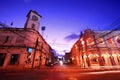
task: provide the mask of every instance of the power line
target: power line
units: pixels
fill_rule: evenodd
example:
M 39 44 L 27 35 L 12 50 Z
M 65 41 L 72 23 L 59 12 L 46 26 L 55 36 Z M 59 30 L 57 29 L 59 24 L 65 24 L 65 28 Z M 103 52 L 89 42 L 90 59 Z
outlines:
M 58 46 L 68 46 L 68 44 L 64 44 L 58 43 L 48 43 L 50 44 Z
M 20 34 L 21 33 L 15 32 L 15 30 L 12 30 L 13 28 L 10 27 L 7 25 L 1 22 L 0 22 L 0 25 L 3 29 L 6 29 L 21 37 L 21 38 L 26 39 L 31 42 L 32 44 L 37 44 L 36 43 L 30 40 L 30 35 L 29 38 L 25 36 L 23 34 Z M 38 47 L 41 47 L 41 45 L 38 45 Z M 40 43 L 41 44 L 41 42 L 38 41 L 38 43 Z M 33 49 L 36 49 L 32 47 Z M 43 48 L 46 51 L 46 49 Z M 28 47 L 27 45 L 26 47 Z M 26 29 L 28 31 L 27 29 Z M 15 29 L 15 28 L 14 29 Z M 17 28 L 16 28 L 17 29 Z M 19 29 L 19 28 L 18 29 Z M 30 29 L 29 29 L 30 30 Z M 32 37 L 31 38 L 32 38 Z M 31 46 L 30 46 L 31 47 Z

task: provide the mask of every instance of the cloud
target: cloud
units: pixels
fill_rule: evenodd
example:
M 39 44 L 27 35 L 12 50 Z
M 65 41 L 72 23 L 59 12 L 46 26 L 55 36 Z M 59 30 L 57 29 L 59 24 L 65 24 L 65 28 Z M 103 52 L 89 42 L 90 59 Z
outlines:
M 71 34 L 65 37 L 64 40 L 69 41 L 73 40 L 78 39 L 80 35 L 75 33 L 74 33 L 72 34 Z

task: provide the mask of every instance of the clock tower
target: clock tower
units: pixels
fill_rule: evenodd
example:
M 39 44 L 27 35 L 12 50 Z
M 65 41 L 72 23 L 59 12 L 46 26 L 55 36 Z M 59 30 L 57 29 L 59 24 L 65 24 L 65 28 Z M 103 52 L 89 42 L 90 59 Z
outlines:
M 24 28 L 28 28 L 33 29 L 37 31 L 39 30 L 40 20 L 40 19 L 43 17 L 36 12 L 37 11 L 30 10 L 26 17 L 27 17 L 27 18 Z

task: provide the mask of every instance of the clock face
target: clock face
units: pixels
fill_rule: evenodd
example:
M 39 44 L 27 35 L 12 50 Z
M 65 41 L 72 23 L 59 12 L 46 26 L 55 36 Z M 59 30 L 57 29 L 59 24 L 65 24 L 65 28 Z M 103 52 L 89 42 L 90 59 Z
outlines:
M 32 20 L 37 21 L 38 21 L 38 17 L 34 15 L 32 16 Z

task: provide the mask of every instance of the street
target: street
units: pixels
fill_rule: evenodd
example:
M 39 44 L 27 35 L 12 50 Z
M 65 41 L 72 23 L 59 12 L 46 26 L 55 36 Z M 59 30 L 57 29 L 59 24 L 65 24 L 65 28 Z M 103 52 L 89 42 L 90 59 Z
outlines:
M 71 66 L 73 67 L 67 66 L 57 66 L 55 67 L 48 67 L 34 70 L 20 71 L 15 71 L 11 72 L 13 71 L 7 72 L 0 72 L 0 79 L 3 80 L 120 80 L 120 71 L 118 70 L 104 70 L 106 71 L 100 70 L 84 69 L 80 69 L 79 67 Z

